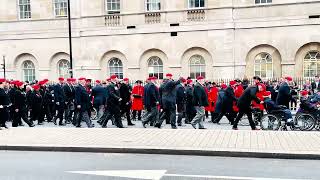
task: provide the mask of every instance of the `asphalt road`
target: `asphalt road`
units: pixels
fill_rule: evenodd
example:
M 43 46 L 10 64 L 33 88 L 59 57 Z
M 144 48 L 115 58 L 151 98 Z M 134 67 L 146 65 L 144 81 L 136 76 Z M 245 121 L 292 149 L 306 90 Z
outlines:
M 24 152 L 0 151 L 0 180 L 100 180 L 113 179 L 117 180 L 130 179 L 159 179 L 163 180 L 172 179 L 233 179 L 257 179 L 261 178 L 274 179 L 319 179 L 320 171 L 319 172 L 320 161 L 304 160 L 286 160 L 242 158 L 212 157 L 186 156 L 153 155 L 133 154 L 106 154 L 84 153 L 46 152 Z M 133 170 L 141 170 L 139 171 L 131 171 Z

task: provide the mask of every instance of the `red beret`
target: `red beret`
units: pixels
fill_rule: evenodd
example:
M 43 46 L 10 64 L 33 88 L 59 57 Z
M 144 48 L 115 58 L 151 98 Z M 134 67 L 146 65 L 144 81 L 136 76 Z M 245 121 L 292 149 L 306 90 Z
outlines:
M 100 84 L 102 82 L 100 80 L 96 80 L 95 82 Z
M 74 82 L 77 80 L 74 78 L 72 78 L 71 81 Z
M 151 80 L 155 80 L 159 79 L 155 76 L 151 77 Z
M 67 82 L 71 82 L 72 80 L 72 78 L 67 78 Z
M 293 78 L 289 76 L 288 76 L 284 78 L 287 80 L 290 81 L 294 80 L 293 79 Z
M 6 82 L 6 79 L 2 78 L 0 78 L 0 83 Z
M 43 81 L 48 82 L 49 80 L 48 79 L 44 79 Z
M 57 80 L 62 81 L 64 81 L 64 79 L 65 78 L 61 77 Z
M 178 80 L 180 80 L 180 82 L 185 83 L 186 81 L 186 79 L 182 77 Z
M 112 79 L 110 78 L 105 79 L 108 81 L 109 81 Z
M 193 80 L 192 79 L 188 79 L 187 82 L 187 84 L 189 84 L 193 82 Z
M 20 87 L 20 86 L 24 85 L 24 83 L 19 81 L 20 82 L 16 82 L 16 86 Z
M 42 86 L 47 83 L 46 82 L 46 81 L 41 81 L 38 83 L 41 87 Z
M 198 75 L 197 80 L 201 80 L 205 78 L 203 76 L 199 76 Z
M 236 81 L 230 81 L 229 83 L 231 86 L 236 85 Z
M 86 81 L 86 78 L 82 77 L 81 77 L 77 80 L 81 80 L 79 81 L 84 80 Z
M 34 85 L 33 88 L 35 90 L 39 90 L 40 88 L 40 86 L 38 85 Z
M 269 91 L 265 91 L 263 95 L 266 96 L 270 96 L 271 94 L 271 92 Z
M 111 80 L 114 79 L 118 78 L 117 75 L 111 75 L 110 78 Z
M 221 88 L 224 89 L 228 88 L 227 87 L 227 85 L 225 84 L 221 84 Z
M 166 77 L 170 77 L 174 76 L 170 73 L 166 74 Z
M 308 91 L 306 90 L 304 90 L 300 92 L 302 96 L 304 96 L 308 95 Z
M 86 79 L 86 82 L 91 82 L 91 79 Z
M 129 79 L 128 78 L 124 78 L 123 81 L 129 81 Z

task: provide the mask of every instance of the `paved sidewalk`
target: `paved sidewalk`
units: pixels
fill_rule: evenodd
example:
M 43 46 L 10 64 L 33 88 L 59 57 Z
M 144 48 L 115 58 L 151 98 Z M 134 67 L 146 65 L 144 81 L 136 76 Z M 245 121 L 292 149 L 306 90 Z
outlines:
M 139 129 L 135 128 L 117 129 L 87 129 L 65 128 L 10 128 L 12 129 L 0 131 L 0 150 L 16 150 L 55 151 L 88 152 L 136 153 L 161 154 L 205 155 L 212 156 L 260 157 L 273 158 L 316 159 L 320 159 L 320 132 L 307 132 L 291 131 L 287 132 L 263 131 L 250 131 L 212 130 L 200 130 L 182 129 L 178 130 L 164 129 Z

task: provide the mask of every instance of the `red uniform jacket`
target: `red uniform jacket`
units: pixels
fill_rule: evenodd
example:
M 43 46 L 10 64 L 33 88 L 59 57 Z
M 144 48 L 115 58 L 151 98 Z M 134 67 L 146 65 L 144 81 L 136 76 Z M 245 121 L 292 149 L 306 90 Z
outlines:
M 218 94 L 218 88 L 216 87 L 212 87 L 209 93 L 208 94 L 208 103 L 209 101 L 208 111 L 213 112 L 215 111 L 215 107 L 217 102 Z
M 132 91 L 132 105 L 131 109 L 134 110 L 138 111 L 143 110 L 143 103 L 144 91 L 144 87 L 142 86 L 137 85 L 136 87 L 135 85 Z
M 242 94 L 243 94 L 244 90 L 242 85 L 238 85 L 238 87 L 237 85 L 234 91 L 235 93 L 235 97 L 239 99 Z M 236 112 L 240 111 L 239 110 L 239 108 L 237 106 L 237 102 L 233 102 L 233 110 Z

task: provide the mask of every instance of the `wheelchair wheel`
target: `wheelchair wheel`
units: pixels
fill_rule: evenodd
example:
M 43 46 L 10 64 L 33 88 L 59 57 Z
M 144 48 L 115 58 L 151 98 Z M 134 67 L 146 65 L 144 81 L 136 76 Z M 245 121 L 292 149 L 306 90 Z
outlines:
M 279 129 L 281 125 L 281 121 L 280 118 L 276 117 L 275 115 L 267 114 L 268 115 L 264 115 L 261 119 L 260 126 L 262 130 L 277 130 Z
M 303 131 L 312 131 L 310 130 L 314 129 L 315 125 L 316 125 L 316 121 L 312 115 L 303 113 L 301 114 L 299 114 L 296 118 L 297 124 L 300 130 Z

